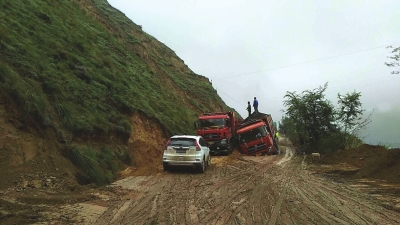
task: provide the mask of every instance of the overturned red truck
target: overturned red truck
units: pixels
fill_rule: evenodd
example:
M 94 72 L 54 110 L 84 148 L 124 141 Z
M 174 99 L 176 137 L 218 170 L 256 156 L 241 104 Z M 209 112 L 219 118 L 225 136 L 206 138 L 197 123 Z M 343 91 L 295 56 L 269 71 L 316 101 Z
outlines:
M 239 125 L 236 133 L 237 135 L 237 141 L 240 152 L 247 155 L 255 155 L 259 154 L 266 155 L 279 154 L 278 146 L 276 141 L 276 128 L 270 114 L 258 113 L 254 113 L 244 120 L 244 122 Z
M 195 123 L 195 129 L 197 129 L 197 134 L 203 137 L 210 145 L 210 153 L 215 155 L 216 154 L 229 154 L 233 151 L 233 146 L 231 146 L 235 143 L 236 131 L 238 122 L 235 116 L 234 112 L 217 112 L 215 113 L 206 113 L 200 116 Z

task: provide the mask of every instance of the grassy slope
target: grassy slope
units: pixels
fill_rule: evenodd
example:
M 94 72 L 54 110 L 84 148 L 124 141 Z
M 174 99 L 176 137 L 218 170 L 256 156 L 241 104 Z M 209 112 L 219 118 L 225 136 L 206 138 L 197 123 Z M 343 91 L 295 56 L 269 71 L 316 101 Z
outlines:
M 86 1 L 54 1 L 14 0 L 16 1 L 1 1 L 0 48 L 0 81 L 10 100 L 16 102 L 21 121 L 25 123 L 38 122 L 43 126 L 53 126 L 57 128 L 70 130 L 75 134 L 87 136 L 117 133 L 125 139 L 129 136 L 131 127 L 126 118 L 137 109 L 158 120 L 172 133 L 184 133 L 193 132 L 190 125 L 198 112 L 206 111 L 226 110 L 227 108 L 206 78 L 195 74 L 177 57 L 174 52 L 151 36 L 143 32 L 140 27 L 131 22 L 120 12 L 110 7 L 105 0 Z
M 116 136 L 124 143 L 129 139 L 132 127 L 129 121 L 130 116 L 137 111 L 159 122 L 168 134 L 193 133 L 192 124 L 198 114 L 205 112 L 232 110 L 222 101 L 206 77 L 193 73 L 173 51 L 148 34 L 118 11 L 110 6 L 106 0 L 15 0 L 0 2 L 0 96 L 4 96 L 9 116 L 20 129 L 31 128 L 38 130 L 52 130 L 64 138 L 63 143 L 69 150 L 69 158 L 84 171 L 83 176 L 96 183 L 112 180 L 115 168 L 112 164 L 116 157 L 111 154 L 109 149 L 101 146 L 110 134 Z M 88 139 L 100 141 L 95 146 L 85 146 Z M 107 177 L 99 177 L 105 168 Z

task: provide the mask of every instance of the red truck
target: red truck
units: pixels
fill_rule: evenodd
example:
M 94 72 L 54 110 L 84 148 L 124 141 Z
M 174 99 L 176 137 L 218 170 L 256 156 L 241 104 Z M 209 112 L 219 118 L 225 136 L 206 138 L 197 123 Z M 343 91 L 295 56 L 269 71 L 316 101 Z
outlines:
M 270 114 L 256 113 L 258 114 L 253 114 L 246 118 L 242 124 L 238 127 L 237 132 L 237 138 L 239 149 L 243 154 L 250 155 L 255 155 L 260 154 L 265 155 L 278 154 L 279 152 L 275 136 L 276 134 L 276 129 L 274 123 Z
M 234 112 L 219 112 L 215 113 L 206 113 L 200 116 L 195 123 L 195 129 L 197 129 L 197 134 L 205 139 L 210 145 L 210 153 L 214 155 L 215 154 L 230 154 L 233 149 L 233 144 L 236 136 L 236 132 L 238 121 L 235 117 Z

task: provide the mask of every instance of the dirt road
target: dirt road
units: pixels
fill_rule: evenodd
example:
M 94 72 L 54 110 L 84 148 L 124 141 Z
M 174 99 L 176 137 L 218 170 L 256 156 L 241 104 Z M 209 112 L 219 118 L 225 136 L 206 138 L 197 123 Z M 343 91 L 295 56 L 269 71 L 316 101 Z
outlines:
M 355 224 L 400 224 L 400 212 L 383 207 L 378 199 L 362 192 L 356 186 L 340 183 L 311 172 L 302 157 L 293 155 L 294 151 L 292 147 L 282 146 L 280 155 L 251 157 L 242 156 L 235 152 L 230 156 L 213 157 L 213 165 L 203 174 L 185 170 L 178 170 L 170 172 L 162 172 L 160 168 L 160 174 L 145 176 L 133 176 L 116 182 L 108 188 L 100 189 L 91 194 L 96 197 L 88 198 L 84 202 L 48 207 L 41 214 L 43 224 L 200 224 Z
M 64 216 L 71 219 L 77 223 L 88 224 L 400 224 L 400 213 L 382 207 L 377 200 L 353 187 L 332 181 L 317 175 L 312 174 L 307 170 L 302 157 L 294 157 L 292 147 L 281 147 L 282 153 L 276 156 L 243 157 L 239 156 L 234 159 L 226 160 L 227 156 L 214 157 L 212 166 L 203 174 L 179 170 L 170 172 L 166 172 L 151 176 L 144 176 L 130 177 L 113 184 L 108 193 L 99 194 L 99 199 L 87 202 L 64 206 L 60 209 Z

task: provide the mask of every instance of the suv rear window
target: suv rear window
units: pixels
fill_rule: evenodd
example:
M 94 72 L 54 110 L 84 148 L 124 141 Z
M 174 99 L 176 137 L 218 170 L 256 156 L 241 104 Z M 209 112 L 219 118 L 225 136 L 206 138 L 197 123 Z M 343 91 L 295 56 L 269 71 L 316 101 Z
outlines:
M 172 138 L 169 143 L 168 146 L 181 146 L 185 147 L 196 146 L 196 141 L 195 139 L 183 138 Z

